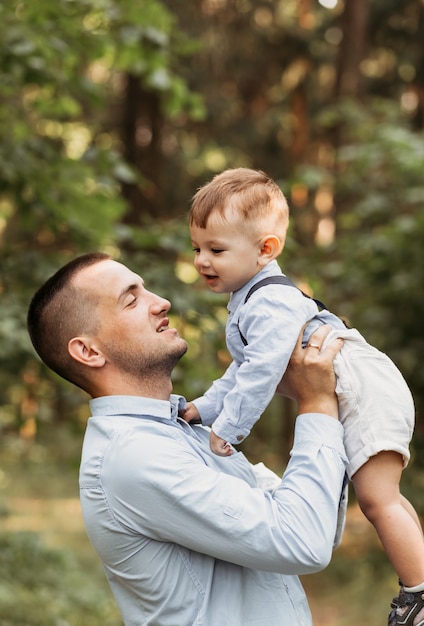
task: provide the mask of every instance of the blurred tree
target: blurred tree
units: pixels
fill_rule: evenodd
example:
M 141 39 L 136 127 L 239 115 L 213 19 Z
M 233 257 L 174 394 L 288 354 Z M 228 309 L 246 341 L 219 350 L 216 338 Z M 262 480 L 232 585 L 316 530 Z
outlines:
M 185 218 L 193 191 L 223 168 L 242 165 L 264 169 L 283 186 L 291 208 L 291 227 L 281 266 L 305 289 L 321 298 L 397 361 L 413 390 L 417 408 L 416 463 L 407 475 L 415 506 L 423 513 L 424 384 L 420 360 L 423 344 L 421 325 L 424 309 L 422 252 L 424 233 L 424 135 L 424 3 L 420 0 L 204 0 L 190 3 L 182 0 L 2 0 L 0 7 L 0 273 L 0 435 L 13 453 L 23 450 L 7 432 L 45 445 L 53 423 L 61 419 L 80 429 L 87 415 L 86 397 L 45 370 L 35 358 L 25 331 L 25 315 L 29 298 L 37 286 L 62 263 L 77 254 L 95 248 L 106 250 L 143 274 L 149 286 L 171 300 L 176 323 L 190 343 L 190 351 L 174 371 L 175 388 L 191 398 L 201 393 L 229 364 L 223 335 L 226 299 L 205 291 L 195 280 Z M 282 470 L 291 435 L 290 408 L 276 401 L 243 446 L 251 457 Z M 348 569 L 363 595 L 379 576 Z M 45 459 L 37 446 L 31 447 L 35 457 Z M 336 588 L 337 572 L 328 587 Z
M 22 626 L 56 626 L 61 623 L 70 626 L 99 626 L 122 626 L 122 620 L 105 581 L 94 568 L 88 577 L 83 575 L 87 573 L 87 565 L 76 558 L 75 551 L 55 549 L 45 546 L 37 535 L 30 533 L 17 533 L 4 533 L 0 534 L 0 562 L 2 574 L 0 585 L 0 622 L 3 626 L 16 624 Z
M 364 76 L 361 70 L 361 65 L 366 57 L 369 45 L 368 30 L 369 3 L 364 0 L 345 0 L 344 10 L 340 20 L 340 29 L 341 39 L 337 56 L 337 67 L 335 83 L 335 95 L 336 99 L 342 96 L 350 96 L 360 100 L 364 94 L 365 86 Z M 332 35 L 337 37 L 337 33 Z
M 0 79 L 2 86 L 0 114 L 0 288 L 2 307 L 0 325 L 1 405 L 0 426 L 4 429 L 19 427 L 22 435 L 32 438 L 35 432 L 35 416 L 39 421 L 69 411 L 78 411 L 78 402 L 69 400 L 76 392 L 63 391 L 53 374 L 44 371 L 34 359 L 25 330 L 25 314 L 30 296 L 38 285 L 63 262 L 81 252 L 101 247 L 119 255 L 118 245 L 131 238 L 133 231 L 117 226 L 136 222 L 136 210 L 140 221 L 146 207 L 127 204 L 129 187 L 143 188 L 153 171 L 137 171 L 145 163 L 131 158 L 130 142 L 123 145 L 120 136 L 122 114 L 116 112 L 125 93 L 124 87 L 126 76 L 136 76 L 152 99 L 164 102 L 161 116 L 171 116 L 187 108 L 195 108 L 198 98 L 188 91 L 183 80 L 171 71 L 172 59 L 179 54 L 172 35 L 172 17 L 159 1 L 143 2 L 143 11 L 136 11 L 132 2 L 47 0 L 30 2 L 6 0 L 0 4 Z M 151 250 L 157 245 L 157 238 L 153 236 Z M 144 129 L 137 127 L 138 138 Z
M 337 201 L 344 209 L 340 212 L 336 211 L 337 237 L 331 245 L 318 251 L 320 277 L 326 284 L 325 289 L 343 315 L 365 329 L 373 342 L 389 351 L 404 373 L 414 392 L 418 414 L 417 433 L 423 435 L 424 398 L 422 394 L 424 379 L 420 356 L 423 345 L 419 322 L 424 314 L 424 296 L 418 287 L 423 279 L 422 251 L 424 244 L 424 189 L 421 172 L 424 165 L 424 134 L 411 130 L 408 117 L 400 118 L 397 107 L 380 100 L 361 107 L 352 103 L 344 103 L 337 113 L 349 130 L 349 139 L 339 151 L 338 180 L 334 181 Z
M 394 197 L 399 198 L 391 175 L 395 171 L 405 173 L 403 184 L 400 180 L 399 192 L 416 170 L 414 161 L 424 140 L 415 132 L 422 123 L 423 50 L 420 42 L 423 36 L 423 6 L 419 0 L 396 2 L 353 0 L 331 3 L 210 0 L 188 6 L 176 0 L 171 3 L 183 30 L 193 37 L 201 38 L 204 45 L 188 67 L 182 69 L 192 87 L 204 95 L 207 112 L 205 121 L 180 124 L 178 128 L 169 123 L 164 129 L 165 136 L 174 138 L 174 152 L 168 155 L 167 169 L 174 180 L 183 172 L 187 198 L 193 189 L 222 168 L 243 165 L 263 168 L 280 182 L 289 199 L 292 217 L 291 233 L 283 259 L 284 267 L 312 290 L 322 287 L 322 298 L 328 300 L 335 310 L 345 310 L 347 302 L 343 284 L 350 284 L 349 276 L 352 272 L 363 289 L 354 292 L 355 308 L 348 311 L 350 319 L 381 348 L 391 354 L 403 369 L 405 359 L 412 363 L 409 349 L 410 317 L 396 312 L 397 340 L 389 333 L 379 333 L 375 325 L 384 328 L 389 315 L 386 291 L 391 283 L 380 283 L 372 278 L 372 266 L 363 264 L 352 270 L 352 250 L 357 242 L 373 237 L 378 228 L 384 241 L 391 238 L 397 227 L 396 211 Z M 398 132 L 402 127 L 406 146 L 408 135 L 417 148 L 413 156 L 401 165 L 386 142 Z M 377 187 L 382 210 L 374 218 L 372 236 L 367 222 L 359 219 L 362 203 L 375 197 Z M 406 367 L 405 373 L 417 399 L 418 425 L 422 414 L 422 385 L 411 376 L 421 353 L 417 350 L 411 367 Z M 340 278 L 334 290 L 324 267 L 329 259 L 333 259 Z M 406 268 L 401 260 L 395 265 L 385 258 L 394 283 Z M 380 316 L 372 319 L 359 313 L 370 305 L 366 293 L 373 299 Z M 419 233 L 419 199 L 414 208 L 412 222 Z M 418 175 L 413 186 L 419 198 L 421 183 Z M 347 153 L 355 154 L 348 170 L 345 161 Z M 172 187 L 173 199 L 178 201 L 178 189 Z M 323 268 L 316 265 L 317 254 L 324 262 Z M 377 96 L 387 105 L 375 104 Z M 344 179 L 353 178 L 348 189 Z M 376 150 L 386 157 L 378 160 Z M 386 186 L 378 184 L 383 175 Z M 418 257 L 421 248 L 413 246 Z M 361 167 L 366 154 L 370 159 Z M 421 299 L 419 293 L 411 297 Z
M 184 330 L 192 340 L 192 350 L 175 374 L 176 383 L 191 396 L 190 385 L 199 392 L 224 369 L 227 359 L 222 333 L 225 317 L 225 299 L 206 293 L 195 284 L 184 216 L 194 189 L 221 169 L 241 164 L 265 169 L 282 185 L 291 205 L 292 225 L 283 260 L 285 269 L 312 291 L 321 288 L 335 310 L 341 310 L 382 348 L 396 356 L 415 392 L 420 419 L 423 401 L 421 381 L 417 376 L 420 340 L 419 329 L 410 322 L 414 312 L 396 309 L 396 335 L 378 332 L 391 318 L 389 282 L 376 280 L 377 256 L 352 267 L 357 241 L 375 241 L 393 252 L 378 257 L 397 285 L 418 259 L 421 245 L 419 164 L 423 115 L 423 6 L 421 0 L 330 1 L 207 0 L 188 4 L 179 0 L 143 0 L 143 11 L 135 0 L 47 0 L 31 2 L 7 0 L 0 6 L 2 105 L 0 109 L 0 197 L 2 318 L 0 326 L 2 370 L 2 423 L 14 425 L 17 414 L 24 423 L 69 411 L 79 414 L 75 394 L 42 372 L 30 352 L 24 328 L 24 316 L 29 294 L 52 270 L 74 254 L 96 247 L 110 250 L 143 274 L 153 287 L 173 300 L 175 314 L 184 316 Z M 410 283 L 407 294 L 418 313 L 422 300 Z M 265 427 L 258 426 L 258 436 L 272 447 Z M 400 237 L 409 223 L 415 237 Z M 369 315 L 371 294 L 376 314 Z M 374 104 L 376 96 L 391 108 Z

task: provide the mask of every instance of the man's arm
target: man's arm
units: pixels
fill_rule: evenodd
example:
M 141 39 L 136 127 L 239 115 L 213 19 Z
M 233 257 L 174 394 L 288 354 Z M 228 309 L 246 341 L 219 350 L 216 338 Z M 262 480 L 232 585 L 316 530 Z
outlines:
M 321 326 L 311 337 L 307 347 L 302 350 L 302 342 L 303 328 L 292 355 L 286 373 L 277 388 L 277 392 L 297 401 L 299 414 L 311 412 L 322 413 L 338 419 L 338 408 L 335 390 L 336 384 L 333 363 L 334 358 L 343 345 L 343 340 L 337 339 L 321 353 L 321 348 L 327 335 L 332 329 L 328 326 Z
M 278 487 L 271 493 L 264 493 L 252 480 L 252 468 L 241 453 L 228 457 L 218 457 L 209 451 L 209 431 L 201 426 L 193 427 L 197 441 L 205 433 L 200 445 L 190 441 L 188 436 L 161 425 L 162 434 L 142 431 L 130 439 L 116 437 L 108 452 L 123 462 L 114 465 L 113 473 L 101 478 L 116 520 L 120 520 L 127 529 L 158 541 L 169 542 L 203 554 L 249 568 L 289 574 L 303 574 L 318 571 L 328 565 L 336 532 L 336 522 L 346 463 L 343 445 L 343 429 L 337 420 L 326 415 L 311 413 L 302 415 L 297 419 L 294 444 L 288 466 Z
M 329 356 L 306 358 L 309 349 L 297 354 L 292 364 L 293 374 L 289 380 L 301 407 L 314 407 L 312 398 L 317 397 L 317 412 L 303 414 L 297 419 L 294 445 L 289 464 L 281 482 L 272 494 L 254 487 L 251 466 L 240 453 L 228 458 L 215 457 L 208 449 L 208 430 L 200 426 L 193 427 L 193 436 L 187 435 L 176 425 L 139 433 L 140 437 L 115 443 L 114 458 L 123 458 L 122 467 L 114 466 L 114 476 L 104 477 L 106 490 L 112 494 L 116 492 L 117 520 L 121 511 L 126 527 L 158 541 L 170 542 L 204 554 L 246 567 L 288 574 L 300 574 L 314 572 L 326 566 L 331 556 L 346 461 L 343 445 L 343 429 L 333 415 L 321 414 L 325 407 L 333 410 L 334 380 Z M 298 389 L 299 378 L 302 390 Z

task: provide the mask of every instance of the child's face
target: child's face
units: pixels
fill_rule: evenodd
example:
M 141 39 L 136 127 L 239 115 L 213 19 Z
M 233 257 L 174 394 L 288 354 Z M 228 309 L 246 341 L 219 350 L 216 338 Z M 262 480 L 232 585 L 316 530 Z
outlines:
M 233 292 L 239 289 L 255 275 L 263 267 L 259 262 L 261 246 L 259 241 L 255 240 L 254 235 L 249 236 L 247 227 L 241 223 L 238 216 L 226 211 L 225 220 L 220 216 L 212 214 L 205 229 L 194 225 L 190 226 L 190 231 L 193 248 L 195 253 L 194 264 L 197 270 L 211 290 L 217 293 Z

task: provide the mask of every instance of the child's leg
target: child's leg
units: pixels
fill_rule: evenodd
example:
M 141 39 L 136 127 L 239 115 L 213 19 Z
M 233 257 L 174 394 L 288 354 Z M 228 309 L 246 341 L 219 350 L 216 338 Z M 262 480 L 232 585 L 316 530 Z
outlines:
M 374 525 L 384 549 L 394 568 L 399 578 L 406 587 L 413 587 L 424 582 L 424 544 L 423 535 L 418 517 L 410 503 L 400 494 L 399 483 L 402 471 L 402 458 L 397 452 L 386 451 L 378 454 L 368 460 L 355 474 L 352 479 L 353 484 L 360 508 L 370 522 Z
M 422 536 L 424 537 L 423 530 L 418 516 L 415 510 L 410 502 L 402 495 L 401 496 L 401 503 L 415 521 L 419 529 Z

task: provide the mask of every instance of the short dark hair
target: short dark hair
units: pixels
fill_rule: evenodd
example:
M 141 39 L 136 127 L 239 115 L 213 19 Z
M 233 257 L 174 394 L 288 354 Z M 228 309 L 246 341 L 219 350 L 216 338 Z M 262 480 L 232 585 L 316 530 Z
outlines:
M 69 355 L 67 346 L 70 339 L 83 333 L 93 332 L 98 323 L 94 301 L 87 292 L 75 288 L 72 283 L 74 277 L 82 270 L 99 262 L 111 259 L 110 255 L 99 252 L 92 252 L 77 257 L 62 267 L 41 286 L 32 298 L 27 315 L 27 327 L 33 346 L 43 362 L 59 375 L 80 387 L 84 388 L 80 376 L 80 369 L 74 359 Z

